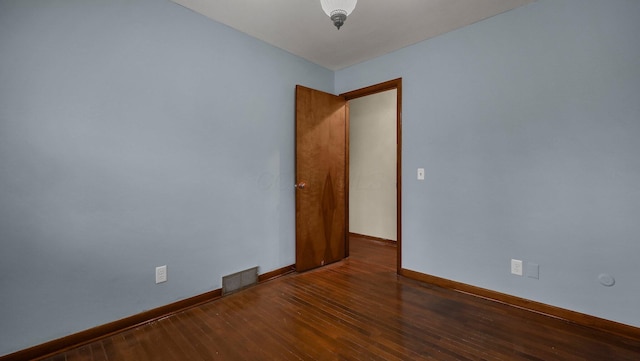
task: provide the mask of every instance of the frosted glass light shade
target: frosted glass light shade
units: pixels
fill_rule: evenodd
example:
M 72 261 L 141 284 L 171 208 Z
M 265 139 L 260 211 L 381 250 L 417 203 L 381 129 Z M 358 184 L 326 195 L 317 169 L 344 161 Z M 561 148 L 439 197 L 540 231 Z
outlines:
M 343 12 L 347 16 L 351 14 L 355 8 L 357 0 L 321 0 L 322 9 L 327 15 L 331 17 L 335 12 Z
M 334 24 L 338 29 L 342 26 L 348 15 L 352 13 L 356 6 L 357 0 L 321 0 L 321 5 L 324 12 L 330 17 Z

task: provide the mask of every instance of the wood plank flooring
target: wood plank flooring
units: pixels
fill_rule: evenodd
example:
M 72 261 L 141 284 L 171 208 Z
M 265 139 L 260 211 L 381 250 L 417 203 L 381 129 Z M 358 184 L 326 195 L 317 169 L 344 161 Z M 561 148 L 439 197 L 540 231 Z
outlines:
M 640 342 L 624 338 L 461 293 L 419 283 L 396 275 L 395 248 L 390 244 L 351 237 L 350 259 L 302 274 L 291 274 L 139 327 L 46 359 L 48 361 L 195 360 L 640 360 Z

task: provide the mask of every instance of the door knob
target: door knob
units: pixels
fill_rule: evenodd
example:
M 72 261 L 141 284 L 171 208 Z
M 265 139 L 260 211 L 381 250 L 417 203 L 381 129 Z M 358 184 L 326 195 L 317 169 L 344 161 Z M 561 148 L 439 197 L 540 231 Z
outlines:
M 294 185 L 294 187 L 300 189 L 304 189 L 306 187 L 306 183 L 305 182 L 301 182 L 299 183 Z

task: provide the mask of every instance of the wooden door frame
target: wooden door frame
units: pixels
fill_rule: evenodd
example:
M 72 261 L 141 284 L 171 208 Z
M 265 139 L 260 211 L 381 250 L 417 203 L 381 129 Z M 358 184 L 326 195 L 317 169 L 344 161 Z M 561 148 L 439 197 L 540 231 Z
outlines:
M 349 101 L 358 98 L 394 89 L 397 91 L 396 114 L 396 140 L 397 144 L 396 153 L 396 180 L 397 184 L 396 191 L 396 204 L 397 218 L 396 222 L 397 234 L 397 238 L 396 242 L 397 248 L 397 273 L 400 274 L 402 267 L 402 247 L 401 236 L 402 232 L 401 221 L 401 208 L 402 162 L 402 131 L 402 77 L 392 80 L 363 88 L 340 94 L 347 102 L 346 113 L 346 155 L 346 169 L 345 178 L 346 206 L 345 213 L 347 230 L 347 234 L 345 242 L 346 250 L 346 256 L 349 256 L 349 228 L 349 150 L 349 133 L 350 129 L 349 116 Z

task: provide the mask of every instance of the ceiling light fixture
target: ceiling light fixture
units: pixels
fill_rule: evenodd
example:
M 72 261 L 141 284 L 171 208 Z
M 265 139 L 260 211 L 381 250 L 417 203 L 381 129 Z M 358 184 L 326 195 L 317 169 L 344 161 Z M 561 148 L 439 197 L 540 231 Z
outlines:
M 355 8 L 357 0 L 321 0 L 321 4 L 322 8 L 326 14 L 330 17 L 334 24 L 339 30 L 346 20 L 347 16 L 350 15 Z

